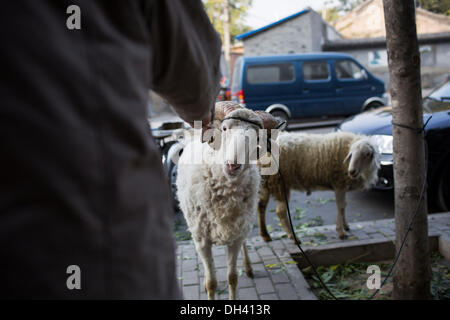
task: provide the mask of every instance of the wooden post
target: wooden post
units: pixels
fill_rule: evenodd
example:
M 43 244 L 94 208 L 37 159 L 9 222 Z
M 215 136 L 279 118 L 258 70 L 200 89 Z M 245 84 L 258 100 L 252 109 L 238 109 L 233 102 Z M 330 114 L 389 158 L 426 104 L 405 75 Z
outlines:
M 230 52 L 231 48 L 230 31 L 230 17 L 229 4 L 229 0 L 223 0 L 224 10 L 224 53 L 225 61 L 226 59 L 228 65 L 230 65 Z
M 392 104 L 393 123 L 400 124 L 408 127 L 393 125 L 394 170 L 395 196 L 396 250 L 398 250 L 408 228 L 408 224 L 417 206 L 424 179 L 425 165 L 425 153 L 423 135 L 409 128 L 422 128 L 423 124 L 420 67 L 420 59 L 415 18 L 415 0 L 383 0 L 384 9 Z M 425 195 L 394 272 L 393 280 L 394 284 L 393 299 L 430 299 L 430 275 L 427 210 L 426 189 Z

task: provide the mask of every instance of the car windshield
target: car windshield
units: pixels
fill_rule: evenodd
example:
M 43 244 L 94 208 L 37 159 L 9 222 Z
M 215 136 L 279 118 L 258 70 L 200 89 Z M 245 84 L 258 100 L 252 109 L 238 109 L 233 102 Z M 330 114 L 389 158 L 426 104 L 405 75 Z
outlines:
M 429 113 L 439 112 L 444 111 L 450 110 L 450 82 L 447 82 L 440 87 L 435 90 L 428 96 L 424 98 L 424 102 L 423 104 L 424 108 L 424 112 Z

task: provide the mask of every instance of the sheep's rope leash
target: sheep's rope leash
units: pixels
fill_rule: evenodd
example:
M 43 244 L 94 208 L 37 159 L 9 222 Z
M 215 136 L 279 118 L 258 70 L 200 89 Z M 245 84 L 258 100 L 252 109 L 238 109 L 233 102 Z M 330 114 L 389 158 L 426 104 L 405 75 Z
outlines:
M 333 299 L 338 300 L 338 299 L 331 291 L 323 281 L 315 266 L 309 258 L 308 256 L 301 246 L 301 243 L 296 234 L 293 225 L 292 221 L 291 216 L 287 194 L 285 181 L 278 163 L 276 163 L 275 159 L 272 157 L 273 160 L 276 164 L 278 168 L 278 173 L 280 177 L 282 183 L 284 199 L 286 204 L 289 221 L 289 225 L 292 233 L 294 237 L 294 241 L 296 245 L 299 249 L 301 253 L 311 267 L 313 271 L 317 277 L 321 285 L 328 293 Z M 268 148 L 270 153 L 270 143 L 268 140 Z
M 392 125 L 411 130 L 412 131 L 420 135 L 424 142 L 424 153 L 425 157 L 424 172 L 424 177 L 420 195 L 415 211 L 409 222 L 408 227 L 393 263 L 386 276 L 380 286 L 368 299 L 369 300 L 373 299 L 374 297 L 386 283 L 394 268 L 397 263 L 405 243 L 406 243 L 407 237 L 412 228 L 415 219 L 421 206 L 423 200 L 428 177 L 428 146 L 425 137 L 426 136 L 425 129 L 432 117 L 431 115 L 425 122 L 422 128 L 414 128 L 410 126 L 402 124 L 396 123 L 392 121 Z
M 409 233 L 412 229 L 414 222 L 422 203 L 427 183 L 428 174 L 428 148 L 425 137 L 425 128 L 432 117 L 431 115 L 426 121 L 422 128 L 415 128 L 405 125 L 392 122 L 393 125 L 411 130 L 416 133 L 421 135 L 424 141 L 425 153 L 425 167 L 424 178 L 419 199 L 415 210 L 409 222 L 407 231 L 404 236 L 393 263 L 380 286 L 367 300 L 372 300 L 375 296 L 386 283 L 398 261 Z M 290 228 L 294 237 L 295 244 L 296 244 L 303 256 L 310 266 L 317 277 L 321 285 L 334 300 L 339 300 L 331 291 L 322 279 L 315 266 L 311 261 L 306 253 L 301 246 L 301 243 L 298 239 L 295 232 L 292 221 L 287 194 L 285 181 L 279 165 L 272 156 L 271 156 L 278 168 L 278 173 L 282 182 L 284 198 L 286 204 L 289 220 Z M 269 137 L 267 143 L 268 150 L 271 154 L 271 143 Z M 283 121 L 277 128 L 281 127 L 284 123 Z

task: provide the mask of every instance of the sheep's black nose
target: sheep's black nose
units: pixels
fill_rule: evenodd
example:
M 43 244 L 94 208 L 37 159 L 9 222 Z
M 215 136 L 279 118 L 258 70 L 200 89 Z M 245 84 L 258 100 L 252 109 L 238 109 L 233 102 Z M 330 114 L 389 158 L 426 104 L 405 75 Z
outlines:
M 352 176 L 353 178 L 357 176 L 357 170 L 353 169 L 352 169 L 348 172 L 351 178 Z

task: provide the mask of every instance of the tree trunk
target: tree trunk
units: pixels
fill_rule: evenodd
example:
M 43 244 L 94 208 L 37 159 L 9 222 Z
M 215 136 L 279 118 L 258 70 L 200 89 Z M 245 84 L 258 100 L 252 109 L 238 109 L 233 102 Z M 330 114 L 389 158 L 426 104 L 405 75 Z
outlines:
M 229 0 L 223 0 L 224 4 L 224 53 L 225 61 L 226 59 L 228 65 L 230 65 L 230 52 L 231 48 L 230 31 L 230 19 L 229 4 Z
M 415 5 L 414 0 L 383 0 L 385 19 L 387 47 L 390 77 L 392 103 L 393 123 L 407 126 L 413 128 L 422 128 L 423 124 L 420 70 L 420 59 L 415 20 Z M 396 250 L 398 251 L 408 227 L 409 222 L 417 207 L 424 179 L 425 167 L 425 154 L 423 134 L 401 126 L 393 125 L 394 170 L 395 196 Z M 427 210 L 426 191 L 425 195 L 409 235 L 394 271 L 394 288 L 393 295 L 394 299 L 428 299 L 430 295 L 430 275 Z

